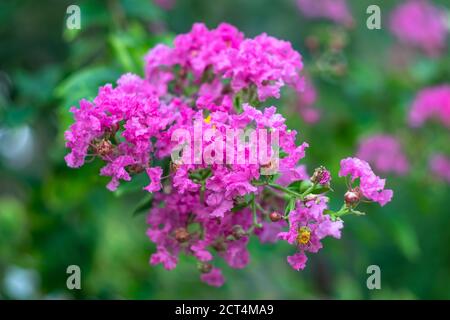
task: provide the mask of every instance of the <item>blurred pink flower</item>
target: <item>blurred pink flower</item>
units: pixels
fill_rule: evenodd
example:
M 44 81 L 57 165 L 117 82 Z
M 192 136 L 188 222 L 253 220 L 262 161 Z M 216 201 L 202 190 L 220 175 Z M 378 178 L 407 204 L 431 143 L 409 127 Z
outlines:
M 400 143 L 395 137 L 387 135 L 375 135 L 366 138 L 360 141 L 359 147 L 356 155 L 357 157 L 366 161 L 373 165 L 377 171 L 384 173 L 391 172 L 401 175 L 403 175 L 407 173 L 409 169 L 409 164 L 408 160 L 404 154 Z
M 306 17 L 311 18 L 325 18 L 348 27 L 352 26 L 354 22 L 353 18 L 347 4 L 346 0 L 297 0 L 297 5 L 300 10 Z
M 153 0 L 155 4 L 162 8 L 162 9 L 169 10 L 173 8 L 175 4 L 175 0 Z
M 424 122 L 430 118 L 434 118 L 446 126 L 450 128 L 450 84 L 445 84 L 423 89 L 418 93 L 413 102 L 409 115 L 409 122 L 411 126 L 416 127 L 422 126 Z
M 431 157 L 429 164 L 430 169 L 434 176 L 450 183 L 450 159 L 445 156 L 441 154 L 436 154 Z
M 436 7 L 426 0 L 408 0 L 395 8 L 390 17 L 390 28 L 392 32 L 401 42 L 411 46 L 416 47 L 422 50 L 428 55 L 435 56 L 442 52 L 445 46 L 447 31 L 445 12 Z
M 314 107 L 314 105 L 317 99 L 317 92 L 312 82 L 309 78 L 305 78 L 305 82 L 304 91 L 297 93 L 297 105 L 298 111 L 303 120 L 307 123 L 312 124 L 316 123 L 320 118 L 320 111 Z
M 217 287 L 219 287 L 223 285 L 225 280 L 220 269 L 218 268 L 214 268 L 208 273 L 202 274 L 201 276 L 201 280 L 209 285 Z

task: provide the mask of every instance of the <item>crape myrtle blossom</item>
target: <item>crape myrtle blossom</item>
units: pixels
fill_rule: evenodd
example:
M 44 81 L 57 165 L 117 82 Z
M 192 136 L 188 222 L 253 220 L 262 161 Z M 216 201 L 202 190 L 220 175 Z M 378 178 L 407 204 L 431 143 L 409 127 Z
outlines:
M 146 55 L 145 78 L 130 74 L 122 75 L 115 86 L 108 84 L 100 88 L 97 96 L 91 101 L 81 100 L 78 107 L 71 108 L 75 121 L 65 133 L 66 145 L 70 151 L 65 159 L 69 167 L 77 168 L 96 158 L 103 163 L 99 174 L 110 178 L 107 188 L 113 192 L 124 183 L 130 188 L 137 186 L 148 198 L 151 193 L 147 235 L 156 248 L 150 259 L 150 265 L 161 265 L 169 271 L 177 267 L 180 255 L 191 255 L 197 260 L 201 281 L 213 286 L 220 286 L 225 282 L 222 270 L 217 267 L 217 260 L 222 259 L 232 268 L 243 268 L 251 261 L 247 246 L 252 235 L 258 237 L 262 243 L 284 239 L 300 250 L 287 260 L 295 270 L 304 269 L 306 261 L 305 252 L 317 252 L 321 247 L 321 240 L 328 235 L 339 239 L 345 214 L 357 214 L 356 201 L 350 206 L 345 203 L 339 211 L 329 209 L 327 193 L 331 188 L 331 174 L 325 167 L 319 166 L 310 177 L 301 161 L 306 155 L 307 142 L 299 142 L 297 131 L 288 128 L 283 117 L 274 106 L 262 108 L 262 102 L 269 97 L 279 98 L 281 86 L 288 85 L 295 91 L 303 90 L 302 59 L 289 43 L 264 34 L 248 40 L 239 30 L 227 23 L 209 31 L 204 24 L 195 24 L 190 32 L 176 37 L 172 46 L 157 45 Z M 374 175 L 369 166 L 354 161 L 341 167 L 342 175 L 350 174 L 361 181 L 360 190 L 365 197 L 384 205 L 393 194 L 384 189 L 384 181 Z M 253 133 L 259 140 L 256 147 L 234 135 L 231 143 L 227 142 L 227 133 L 236 131 Z M 259 158 L 264 153 L 263 161 L 250 161 L 254 150 Z M 201 129 L 201 136 L 195 134 L 197 129 Z M 245 161 L 238 161 L 241 154 Z
M 339 173 L 340 178 L 350 175 L 352 183 L 357 179 L 359 179 L 359 185 L 356 190 L 367 199 L 378 203 L 382 206 L 391 201 L 393 195 L 393 191 L 389 189 L 384 189 L 385 185 L 385 179 L 382 179 L 375 175 L 370 166 L 366 161 L 356 158 L 349 158 L 342 159 L 340 164 L 341 166 Z
M 331 236 L 338 239 L 341 237 L 341 230 L 343 227 L 343 221 L 339 219 L 333 221 L 330 215 L 324 214 L 324 210 L 327 209 L 327 198 L 319 196 L 317 199 L 304 202 L 299 201 L 296 205 L 296 209 L 290 212 L 289 217 L 289 230 L 278 234 L 279 239 L 287 241 L 289 244 L 294 245 L 298 248 L 298 252 L 287 258 L 288 263 L 296 270 L 304 269 L 306 265 L 307 259 L 305 252 L 317 253 L 322 247 L 321 240 L 327 236 Z
M 442 123 L 446 127 L 450 128 L 450 84 L 439 85 L 425 88 L 420 91 L 415 98 L 410 109 L 409 116 L 409 124 L 413 127 L 421 127 L 427 120 L 432 119 Z
M 434 154 L 430 159 L 429 163 L 429 167 L 432 174 L 436 178 L 447 182 L 450 183 L 450 158 L 442 154 Z
M 430 1 L 424 0 L 407 0 L 396 7 L 391 14 L 389 23 L 391 32 L 396 36 L 401 43 L 420 49 L 428 55 L 433 56 L 439 55 L 445 49 L 448 30 L 445 11 L 433 5 Z
M 257 98 L 262 101 L 270 97 L 279 98 L 281 86 L 288 85 L 299 91 L 303 90 L 303 79 L 299 73 L 303 69 L 303 64 L 300 54 L 293 49 L 290 43 L 262 34 L 252 39 L 245 39 L 242 33 L 232 26 L 224 23 L 219 25 L 216 29 L 208 30 L 204 24 L 195 23 L 190 33 L 180 35 L 175 38 L 173 48 L 165 45 L 159 45 L 150 51 L 146 57 L 146 78 L 162 92 L 166 92 L 169 82 L 174 79 L 174 72 L 179 76 L 174 88 L 177 90 L 191 82 L 197 85 L 201 84 L 201 77 L 227 79 L 231 81 L 229 85 L 225 85 L 221 82 L 213 82 L 205 85 L 210 87 L 212 83 L 215 90 L 211 90 L 206 98 L 225 99 L 242 90 L 256 87 Z M 193 76 L 192 80 L 187 77 L 189 71 Z M 217 92 L 223 94 L 217 96 Z
M 351 27 L 354 22 L 352 15 L 347 4 L 346 0 L 296 0 L 297 5 L 299 9 L 303 15 L 309 18 L 323 18 L 328 19 L 336 23 L 341 24 L 347 27 Z
M 405 175 L 409 169 L 409 164 L 408 160 L 404 154 L 399 141 L 394 136 L 380 134 L 367 137 L 360 141 L 358 150 L 355 156 L 370 163 L 371 163 L 377 171 L 384 173 L 392 172 L 399 175 Z

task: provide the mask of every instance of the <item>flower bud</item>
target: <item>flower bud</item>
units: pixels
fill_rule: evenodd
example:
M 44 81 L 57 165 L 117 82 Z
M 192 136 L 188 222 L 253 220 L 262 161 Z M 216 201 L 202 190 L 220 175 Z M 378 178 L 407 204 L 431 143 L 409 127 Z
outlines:
M 222 241 L 218 241 L 216 242 L 211 246 L 216 250 L 216 251 L 221 252 L 225 251 L 227 248 L 226 244 Z
M 313 51 L 317 50 L 320 44 L 318 38 L 315 36 L 308 36 L 306 39 L 306 44 L 307 48 L 311 51 Z
M 180 166 L 181 165 L 173 162 L 170 162 L 170 172 L 172 173 L 176 173 Z
M 137 174 L 143 172 L 144 170 L 143 166 L 136 164 L 134 164 L 127 167 L 128 168 L 128 172 L 132 174 Z
M 362 196 L 359 190 L 360 189 L 355 188 L 355 189 L 347 191 L 344 196 L 344 200 L 347 206 L 351 207 L 358 203 L 361 199 L 361 195 Z
M 277 212 L 273 212 L 271 213 L 270 213 L 269 217 L 272 222 L 277 222 L 281 220 L 282 218 L 281 214 Z
M 102 139 L 102 140 L 98 142 L 95 146 L 95 151 L 98 155 L 102 156 L 106 156 L 112 153 L 114 147 L 110 141 L 108 140 Z
M 232 228 L 232 233 L 233 237 L 237 240 L 241 239 L 242 237 L 246 235 L 246 233 L 244 229 L 243 229 L 241 225 L 234 225 Z
M 309 194 L 305 196 L 304 199 L 305 202 L 313 201 L 317 199 L 318 197 L 318 195 L 314 194 Z
M 212 264 L 211 264 L 207 262 L 200 262 L 198 265 L 198 269 L 199 269 L 201 273 L 209 273 L 212 269 L 213 268 Z
M 325 167 L 321 166 L 317 168 L 316 168 L 311 179 L 312 182 L 315 183 L 322 185 L 327 185 L 329 184 L 331 180 L 331 176 L 330 173 Z
M 177 241 L 181 243 L 185 242 L 189 240 L 190 236 L 189 232 L 184 228 L 180 227 L 182 228 L 177 228 L 175 231 L 175 238 Z

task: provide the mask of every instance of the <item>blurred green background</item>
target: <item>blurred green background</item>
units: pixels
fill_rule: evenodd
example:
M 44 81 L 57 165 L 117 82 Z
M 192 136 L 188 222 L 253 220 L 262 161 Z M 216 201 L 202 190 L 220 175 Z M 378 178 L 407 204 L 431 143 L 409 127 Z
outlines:
M 419 130 L 409 130 L 406 121 L 408 108 L 417 90 L 425 86 L 442 83 L 450 79 L 450 59 L 448 52 L 436 60 L 415 54 L 405 66 L 392 63 L 390 59 L 395 42 L 387 27 L 388 13 L 399 1 L 349 0 L 356 24 L 353 29 L 347 30 L 322 20 L 306 20 L 292 0 L 173 0 L 169 11 L 147 0 L 72 1 L 0 1 L 0 299 L 63 298 L 174 299 L 178 298 L 273 299 L 331 298 L 336 299 L 450 299 L 450 187 L 428 175 L 426 163 L 430 150 L 450 153 L 448 129 L 431 125 Z M 383 208 L 373 205 L 362 208 L 370 214 L 364 217 L 346 218 L 342 240 L 326 239 L 322 251 L 310 257 L 309 264 L 303 272 L 292 271 L 285 259 L 294 249 L 284 243 L 262 244 L 255 238 L 250 243 L 251 263 L 244 270 L 223 269 L 227 282 L 222 288 L 214 288 L 200 282 L 194 259 L 182 257 L 178 267 L 172 271 L 150 266 L 148 260 L 155 247 L 146 237 L 145 215 L 132 215 L 141 195 L 132 193 L 119 197 L 105 189 L 108 178 L 98 176 L 100 163 L 95 162 L 75 171 L 66 167 L 63 132 L 73 121 L 68 109 L 82 97 L 93 98 L 99 86 L 116 80 L 121 73 L 132 72 L 143 75 L 143 55 L 158 42 L 171 42 L 175 34 L 188 32 L 194 22 L 205 22 L 211 29 L 221 22 L 229 22 L 251 37 L 263 32 L 290 41 L 304 57 L 306 67 L 318 90 L 318 105 L 322 115 L 320 122 L 314 125 L 304 124 L 289 98 L 276 103 L 288 118 L 289 125 L 299 131 L 301 139 L 310 142 L 306 164 L 310 170 L 322 163 L 332 170 L 336 195 L 344 194 L 344 185 L 336 175 L 340 159 L 355 153 L 359 138 L 375 133 L 390 133 L 400 138 L 413 165 L 411 173 L 406 177 L 388 176 L 388 186 L 395 191 L 394 201 Z M 66 289 L 66 267 L 76 264 L 82 268 L 82 291 Z M 378 4 L 382 10 L 382 30 L 366 29 L 366 9 L 369 4 Z M 72 3 L 81 7 L 81 30 L 68 30 L 65 25 L 66 9 Z M 381 266 L 382 290 L 368 290 L 366 267 L 373 264 Z M 324 48 L 319 55 L 308 49 L 307 41 L 312 35 Z M 335 40 L 341 41 L 342 51 L 326 51 Z M 449 8 L 448 0 L 434 2 Z

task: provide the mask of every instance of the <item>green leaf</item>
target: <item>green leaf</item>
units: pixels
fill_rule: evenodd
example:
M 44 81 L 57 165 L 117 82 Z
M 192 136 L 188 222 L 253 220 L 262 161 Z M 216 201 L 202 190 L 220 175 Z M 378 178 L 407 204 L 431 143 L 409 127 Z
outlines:
M 324 186 L 319 184 L 314 187 L 314 189 L 310 192 L 313 194 L 322 194 L 329 191 L 331 188 L 328 186 Z
M 366 213 L 361 211 L 355 210 L 352 209 L 350 212 L 356 215 L 366 215 Z
M 122 181 L 120 185 L 114 193 L 115 195 L 119 197 L 132 192 L 141 191 L 145 186 L 149 184 L 149 179 L 146 173 L 144 172 L 143 172 L 133 176 L 131 181 L 123 182 Z
M 141 19 L 145 21 L 150 21 L 161 20 L 163 17 L 163 11 L 158 7 L 151 1 L 129 0 L 121 0 L 121 5 L 126 13 L 127 17 L 137 18 Z
M 288 215 L 291 211 L 295 209 L 295 205 L 296 199 L 292 197 L 291 199 L 290 197 L 286 205 L 285 210 L 285 215 Z
M 248 203 L 247 202 L 243 202 L 243 203 L 236 204 L 231 210 L 232 212 L 236 212 L 248 206 Z
M 299 190 L 296 192 L 303 193 L 312 186 L 312 182 L 308 180 L 304 180 L 300 182 Z
M 187 228 L 187 229 L 190 234 L 197 233 L 201 232 L 202 228 L 200 224 L 198 223 L 190 223 Z
M 149 194 L 141 200 L 138 205 L 133 212 L 133 216 L 136 216 L 140 214 L 144 213 L 150 209 L 152 207 L 153 203 L 153 194 Z
M 121 74 L 117 71 L 110 67 L 102 66 L 101 67 L 87 68 L 73 74 L 63 81 L 56 87 L 55 92 L 56 96 L 60 98 L 64 98 L 63 103 L 66 108 L 68 108 L 73 105 L 82 98 L 90 99 L 96 96 L 99 86 L 114 82 Z

